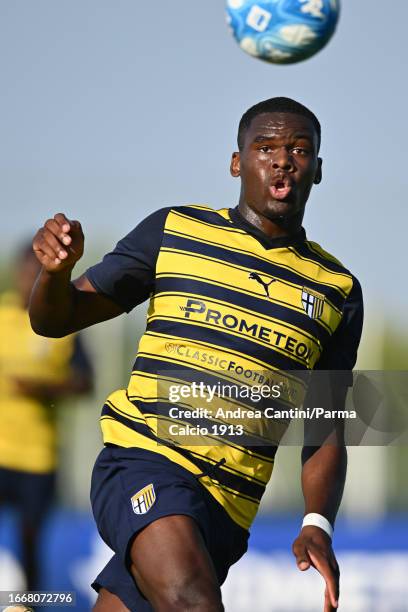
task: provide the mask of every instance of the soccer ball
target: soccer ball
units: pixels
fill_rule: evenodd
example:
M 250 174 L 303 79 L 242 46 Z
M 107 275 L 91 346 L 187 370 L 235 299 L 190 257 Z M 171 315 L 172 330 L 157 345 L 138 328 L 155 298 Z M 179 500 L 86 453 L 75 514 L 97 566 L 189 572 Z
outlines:
M 266 61 L 279 64 L 286 64 L 298 62 L 309 58 L 325 46 L 332 36 L 335 30 L 339 16 L 340 6 L 340 0 L 227 0 L 227 19 L 233 34 L 241 48 L 251 55 Z

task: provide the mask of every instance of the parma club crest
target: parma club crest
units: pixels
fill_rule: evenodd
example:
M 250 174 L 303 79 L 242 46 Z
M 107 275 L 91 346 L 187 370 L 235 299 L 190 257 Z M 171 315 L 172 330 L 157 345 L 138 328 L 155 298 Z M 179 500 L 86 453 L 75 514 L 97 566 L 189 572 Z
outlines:
M 303 287 L 302 292 L 302 304 L 303 308 L 310 318 L 314 319 L 318 319 L 322 315 L 323 311 L 324 303 L 325 299 L 325 295 L 312 290 L 306 287 Z
M 151 483 L 140 490 L 135 494 L 131 498 L 132 507 L 135 514 L 144 514 L 148 512 L 155 502 L 156 496 L 153 484 Z

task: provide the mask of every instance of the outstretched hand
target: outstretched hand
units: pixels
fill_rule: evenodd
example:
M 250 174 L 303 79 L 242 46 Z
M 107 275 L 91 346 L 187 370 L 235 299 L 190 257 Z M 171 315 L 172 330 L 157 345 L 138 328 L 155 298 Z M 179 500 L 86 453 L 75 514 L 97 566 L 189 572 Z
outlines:
M 338 564 L 332 548 L 330 537 L 321 529 L 315 526 L 308 526 L 303 527 L 298 538 L 294 541 L 292 549 L 295 556 L 297 565 L 300 570 L 304 571 L 308 569 L 312 566 L 321 574 L 326 583 L 324 605 L 324 612 L 335 612 L 338 606 L 339 590 L 339 580 L 340 574 Z
M 48 272 L 59 272 L 66 269 L 72 269 L 77 261 L 81 258 L 84 250 L 84 236 L 79 221 L 70 220 L 62 213 L 58 213 L 51 219 L 47 220 L 43 227 L 39 229 L 34 238 L 33 243 L 33 249 L 39 261 Z

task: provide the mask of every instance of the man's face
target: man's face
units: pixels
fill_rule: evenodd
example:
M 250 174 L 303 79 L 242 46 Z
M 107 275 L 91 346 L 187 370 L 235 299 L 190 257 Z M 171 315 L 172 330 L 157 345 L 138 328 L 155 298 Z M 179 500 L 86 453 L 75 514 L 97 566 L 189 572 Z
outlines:
M 242 151 L 233 154 L 231 164 L 231 174 L 236 177 L 241 176 L 241 190 L 240 203 L 246 204 L 253 210 L 272 220 L 282 217 L 290 217 L 303 212 L 311 189 L 314 183 L 319 183 L 321 179 L 321 160 L 318 156 L 318 137 L 313 122 L 306 117 L 290 113 L 266 113 L 257 116 L 253 119 L 246 133 Z

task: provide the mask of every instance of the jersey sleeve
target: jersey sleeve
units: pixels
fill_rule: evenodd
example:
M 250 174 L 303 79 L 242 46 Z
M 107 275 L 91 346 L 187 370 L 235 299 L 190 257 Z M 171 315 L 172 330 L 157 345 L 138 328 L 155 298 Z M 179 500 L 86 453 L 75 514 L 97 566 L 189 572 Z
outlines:
M 84 273 L 97 292 L 105 295 L 111 299 L 127 312 L 131 311 L 135 306 L 146 300 L 154 288 L 156 263 L 163 236 L 165 221 L 171 208 L 163 208 L 149 216 L 118 242 L 114 250 L 104 256 L 103 260 L 90 268 Z
M 352 377 L 351 372 L 356 362 L 358 349 L 361 337 L 363 322 L 364 312 L 362 291 L 359 281 L 353 276 L 353 286 L 347 299 L 344 304 L 342 320 L 330 340 L 328 345 L 324 350 L 320 359 L 316 365 L 315 369 L 320 370 L 330 370 L 343 371 L 347 381 L 346 383 L 349 387 L 352 383 Z

